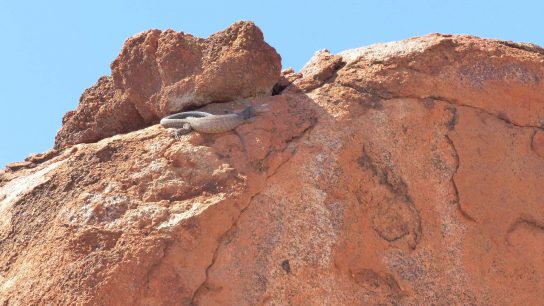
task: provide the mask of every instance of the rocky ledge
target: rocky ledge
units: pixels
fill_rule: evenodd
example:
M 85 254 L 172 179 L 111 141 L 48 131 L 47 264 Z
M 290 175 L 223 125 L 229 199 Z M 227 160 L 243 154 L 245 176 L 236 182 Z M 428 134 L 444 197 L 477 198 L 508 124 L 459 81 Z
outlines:
M 535 45 L 484 39 L 470 36 L 435 34 L 331 54 L 320 50 L 299 73 L 289 69 L 280 72 L 280 58 L 252 22 L 240 22 L 206 39 L 172 31 L 151 30 L 128 39 L 112 67 L 112 76 L 104 77 L 83 93 L 78 109 L 66 115 L 53 150 L 32 156 L 0 172 L 0 301 L 5 305 L 53 304 L 104 305 L 536 305 L 544 299 L 544 63 L 544 50 Z M 230 132 L 219 134 L 190 133 L 177 140 L 156 122 L 165 114 L 200 107 L 214 113 L 237 110 L 249 105 L 269 104 L 269 111 Z

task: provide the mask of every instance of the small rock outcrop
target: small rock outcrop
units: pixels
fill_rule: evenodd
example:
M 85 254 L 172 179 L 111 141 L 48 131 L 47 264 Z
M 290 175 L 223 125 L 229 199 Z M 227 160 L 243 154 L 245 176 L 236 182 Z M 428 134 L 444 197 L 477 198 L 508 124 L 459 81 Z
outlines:
M 33 156 L 0 172 L 0 303 L 7 305 L 49 304 L 104 305 L 539 305 L 544 298 L 544 99 L 544 51 L 537 46 L 459 35 L 435 34 L 331 54 L 320 50 L 299 73 L 289 69 L 279 72 L 279 59 L 253 24 L 243 22 L 205 40 L 171 31 L 149 31 L 129 39 L 112 68 L 112 77 L 105 77 L 84 93 L 79 109 L 67 115 L 55 150 Z M 247 105 L 269 105 L 269 111 L 230 132 L 219 134 L 190 133 L 176 140 L 160 125 L 147 126 L 163 114 L 190 106 L 206 104 L 204 109 L 215 114 L 240 109 Z M 112 112 L 131 106 L 123 118 L 140 117 L 139 123 L 114 123 Z M 89 139 L 104 139 L 86 145 L 81 138 L 68 138 L 70 128 Z M 247 80 L 258 72 L 261 78 L 247 87 Z M 222 82 L 243 71 L 234 83 Z M 257 68 L 247 68 L 247 59 Z
M 234 24 L 225 30 L 212 35 L 206 39 L 198 38 L 184 32 L 152 30 L 137 34 L 126 41 L 119 55 L 111 65 L 112 75 L 100 78 L 97 84 L 85 91 L 81 97 L 77 110 L 67 113 L 63 119 L 63 125 L 56 137 L 55 148 L 59 149 L 78 143 L 91 143 L 107 137 L 136 130 L 157 123 L 159 119 L 169 114 L 215 102 L 222 102 L 251 97 L 270 95 L 274 86 L 280 78 L 281 59 L 274 49 L 265 42 L 261 30 L 251 22 L 242 21 Z

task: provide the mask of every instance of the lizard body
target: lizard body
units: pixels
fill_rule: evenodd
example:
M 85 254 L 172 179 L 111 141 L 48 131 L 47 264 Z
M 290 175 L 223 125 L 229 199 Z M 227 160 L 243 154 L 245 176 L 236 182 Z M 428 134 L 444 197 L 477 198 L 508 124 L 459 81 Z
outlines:
M 253 106 L 249 106 L 242 111 L 237 113 L 221 115 L 215 115 L 205 112 L 194 111 L 177 113 L 163 118 L 160 122 L 161 125 L 167 128 L 176 128 L 176 138 L 193 130 L 202 133 L 222 133 L 233 129 L 240 125 L 249 121 L 255 116 L 256 112 L 255 108 Z

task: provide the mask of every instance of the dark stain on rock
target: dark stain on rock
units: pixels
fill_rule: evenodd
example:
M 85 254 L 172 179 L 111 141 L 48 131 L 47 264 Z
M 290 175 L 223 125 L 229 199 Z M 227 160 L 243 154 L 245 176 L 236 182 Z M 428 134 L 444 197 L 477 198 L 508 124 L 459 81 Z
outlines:
M 458 122 L 458 115 L 457 108 L 454 106 L 450 106 L 446 109 L 451 113 L 452 117 L 451 118 L 447 123 L 447 127 L 449 131 L 455 130 L 454 129 Z
M 502 112 L 499 112 L 497 115 L 497 117 L 501 120 L 505 122 L 509 125 L 512 125 L 512 122 L 506 113 Z
M 288 260 L 284 260 L 281 264 L 282 269 L 287 273 L 291 273 L 291 269 L 290 264 Z
M 432 109 L 434 107 L 435 103 L 435 99 L 431 97 L 427 97 L 423 99 L 423 104 L 426 109 Z

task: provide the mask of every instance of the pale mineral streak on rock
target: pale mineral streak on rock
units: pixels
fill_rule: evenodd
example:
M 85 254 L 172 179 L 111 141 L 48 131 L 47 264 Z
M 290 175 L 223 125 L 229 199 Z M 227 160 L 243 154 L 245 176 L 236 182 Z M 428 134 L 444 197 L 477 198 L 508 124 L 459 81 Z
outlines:
M 259 29 L 250 22 L 240 22 L 206 39 L 172 31 L 149 30 L 128 39 L 112 67 L 112 77 L 105 77 L 83 94 L 79 109 L 66 115 L 56 143 L 57 148 L 73 147 L 33 156 L 0 172 L 0 199 L 3 222 L 0 250 L 0 302 L 9 305 L 45 304 L 128 305 L 537 305 L 543 298 L 544 225 L 543 194 L 544 52 L 537 46 L 458 35 L 435 34 L 340 52 L 318 51 L 299 73 L 290 68 L 280 73 L 279 56 L 265 42 Z M 163 127 L 151 126 L 161 114 L 189 107 L 187 103 L 204 106 L 203 110 L 217 114 L 239 110 L 248 105 L 270 105 L 270 110 L 232 131 L 213 135 L 190 133 L 177 140 Z
M 371 62 L 380 61 L 384 61 L 392 59 L 396 57 L 400 57 L 423 52 L 429 45 L 428 41 L 418 38 L 412 38 L 407 40 L 385 43 L 374 44 L 369 46 L 346 50 L 339 53 L 338 55 L 345 61 L 347 65 L 354 63 L 363 58 Z
M 50 173 L 63 164 L 64 160 L 58 160 L 60 161 L 51 162 L 40 167 L 24 171 L 26 172 L 14 178 L 1 187 L 0 192 L 0 231 L 3 237 L 6 232 L 9 232 L 9 228 L 11 225 L 11 221 L 12 213 L 11 209 L 16 202 L 20 201 L 22 197 L 29 194 L 39 185 L 45 183 L 51 179 Z

